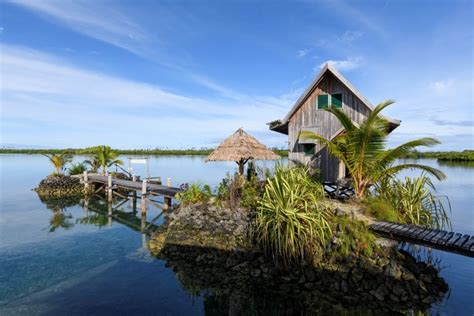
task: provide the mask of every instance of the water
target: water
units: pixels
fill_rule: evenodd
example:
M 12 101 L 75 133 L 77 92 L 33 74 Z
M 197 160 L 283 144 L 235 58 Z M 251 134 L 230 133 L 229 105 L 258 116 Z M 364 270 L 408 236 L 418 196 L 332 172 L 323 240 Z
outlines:
M 0 212 L 0 315 L 33 314 L 158 314 L 168 315 L 215 314 L 229 303 L 217 302 L 207 296 L 205 291 L 195 291 L 181 281 L 182 277 L 166 266 L 166 262 L 150 256 L 146 248 L 146 236 L 131 228 L 90 211 L 86 214 L 83 208 L 75 206 L 65 208 L 62 226 L 55 225 L 54 212 L 39 200 L 35 192 L 30 190 L 52 170 L 46 157 L 35 155 L 0 155 L 1 183 Z M 433 255 L 441 261 L 441 274 L 450 286 L 450 292 L 444 300 L 432 307 L 431 313 L 455 315 L 472 315 L 474 311 L 473 295 L 474 291 L 474 266 L 471 258 L 434 250 Z M 439 195 L 449 195 L 453 211 L 451 215 L 454 231 L 474 234 L 473 198 L 474 178 L 474 167 L 468 164 L 440 165 L 434 160 L 419 161 L 440 168 L 449 176 L 447 181 L 436 183 Z M 150 157 L 150 171 L 152 176 L 159 175 L 164 179 L 170 177 L 175 185 L 187 182 L 201 181 L 215 186 L 226 173 L 235 171 L 237 164 L 229 162 L 214 162 L 205 164 L 203 157 L 170 157 Z M 159 213 L 158 209 L 150 207 L 146 220 L 152 219 Z M 145 174 L 145 166 L 135 166 L 135 172 Z

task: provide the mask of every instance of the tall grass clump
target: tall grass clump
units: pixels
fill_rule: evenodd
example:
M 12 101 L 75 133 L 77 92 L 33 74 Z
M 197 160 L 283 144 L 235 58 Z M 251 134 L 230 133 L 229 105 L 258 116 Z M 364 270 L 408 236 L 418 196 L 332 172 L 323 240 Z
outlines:
M 274 176 L 268 179 L 265 188 L 262 199 L 259 203 L 256 214 L 256 222 L 254 235 L 256 243 L 261 246 L 266 253 L 272 257 L 276 264 L 287 266 L 294 263 L 299 264 L 312 262 L 314 255 L 322 250 L 331 234 L 331 227 L 328 221 L 330 214 L 327 209 L 321 202 L 324 195 L 324 188 L 309 176 L 306 169 L 301 167 L 295 168 L 285 167 L 279 164 L 275 168 Z
M 415 178 L 407 177 L 403 180 L 397 179 L 388 179 L 379 183 L 375 188 L 375 192 L 378 198 L 391 204 L 393 208 L 397 211 L 399 221 L 406 223 L 433 228 L 450 228 L 451 226 L 448 213 L 451 209 L 450 203 L 448 198 L 435 196 L 432 192 L 435 188 L 431 180 L 425 173 L 420 176 Z
M 204 185 L 196 183 L 192 183 L 185 191 L 181 192 L 176 195 L 176 199 L 181 203 L 181 205 L 185 206 L 193 204 L 203 204 L 209 202 L 212 196 L 212 191 L 209 185 Z
M 68 169 L 68 174 L 71 175 L 76 175 L 83 174 L 83 172 L 88 170 L 86 164 L 83 162 L 79 163 L 71 164 L 71 165 Z

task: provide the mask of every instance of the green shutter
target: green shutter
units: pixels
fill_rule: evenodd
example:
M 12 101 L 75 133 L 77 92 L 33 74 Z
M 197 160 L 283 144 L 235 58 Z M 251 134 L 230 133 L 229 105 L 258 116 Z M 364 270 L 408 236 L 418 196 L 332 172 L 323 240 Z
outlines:
M 319 95 L 318 98 L 318 109 L 327 109 L 329 107 L 328 96 L 329 95 Z
M 342 94 L 332 94 L 331 101 L 331 107 L 334 108 L 342 108 Z
M 307 156 L 311 156 L 315 154 L 315 145 L 313 144 L 304 144 L 303 147 L 304 155 Z

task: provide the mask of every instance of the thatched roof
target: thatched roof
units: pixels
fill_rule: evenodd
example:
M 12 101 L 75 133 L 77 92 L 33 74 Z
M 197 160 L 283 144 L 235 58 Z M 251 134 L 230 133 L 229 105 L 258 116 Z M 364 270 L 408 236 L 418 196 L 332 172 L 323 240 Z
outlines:
M 266 148 L 266 146 L 257 141 L 254 137 L 245 132 L 241 127 L 235 133 L 228 138 L 213 151 L 205 161 L 238 161 L 251 159 L 264 160 L 273 160 L 278 159 L 281 157 L 272 151 Z

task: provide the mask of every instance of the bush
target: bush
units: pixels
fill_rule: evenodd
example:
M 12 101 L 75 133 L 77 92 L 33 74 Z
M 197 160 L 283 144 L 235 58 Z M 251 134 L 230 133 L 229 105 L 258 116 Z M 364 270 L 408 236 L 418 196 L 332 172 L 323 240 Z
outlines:
M 377 196 L 370 196 L 363 200 L 364 210 L 366 214 L 371 216 L 380 221 L 397 222 L 404 222 L 402 218 L 399 217 L 399 213 L 390 201 L 387 201 Z
M 443 203 L 442 199 L 432 194 L 430 190 L 436 190 L 430 179 L 424 173 L 419 177 L 415 178 L 407 177 L 403 180 L 393 179 L 388 179 L 380 183 L 376 186 L 375 193 L 379 199 L 391 204 L 398 214 L 398 221 L 411 224 L 435 228 L 450 228 L 451 224 L 446 209 L 450 211 L 451 207 L 448 198 L 444 196 L 446 203 Z
M 190 185 L 188 189 L 184 191 L 177 194 L 176 199 L 184 206 L 192 204 L 203 204 L 209 202 L 212 196 L 211 188 L 207 185 L 203 185 L 195 183 Z
M 280 164 L 276 166 L 273 178 L 268 178 L 264 191 L 263 197 L 258 206 L 256 216 L 256 222 L 254 236 L 256 241 L 268 255 L 274 259 L 276 264 L 281 263 L 285 266 L 295 263 L 299 264 L 312 261 L 315 254 L 324 247 L 331 233 L 331 228 L 328 222 L 330 215 L 326 208 L 320 201 L 324 194 L 324 190 L 321 184 L 315 182 L 307 173 L 307 169 L 299 167 L 295 168 L 284 167 Z
M 72 164 L 70 168 L 68 170 L 69 175 L 74 175 L 83 174 L 83 172 L 88 170 L 88 169 L 85 164 L 86 163 L 81 162 L 81 163 Z
M 335 236 L 332 242 L 333 246 L 328 254 L 331 259 L 343 259 L 352 253 L 358 256 L 370 256 L 373 254 L 376 247 L 375 241 L 376 239 L 375 235 L 370 232 L 367 226 L 363 222 L 354 220 L 346 216 L 338 216 L 334 218 L 333 225 L 333 231 L 335 232 Z

